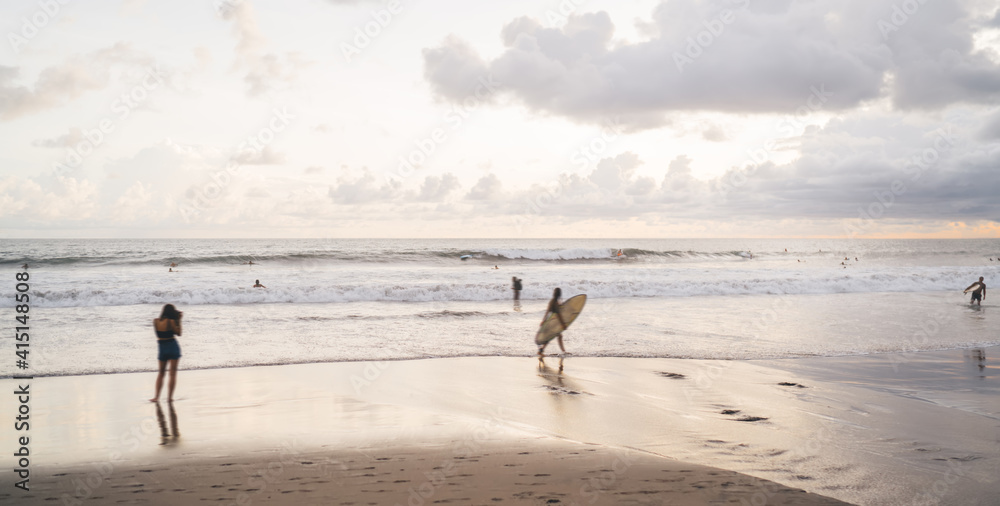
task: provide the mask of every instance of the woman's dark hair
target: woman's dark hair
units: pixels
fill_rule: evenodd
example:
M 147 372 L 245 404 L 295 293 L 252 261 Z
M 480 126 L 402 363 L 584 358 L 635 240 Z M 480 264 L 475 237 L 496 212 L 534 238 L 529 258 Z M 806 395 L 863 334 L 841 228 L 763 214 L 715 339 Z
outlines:
M 160 315 L 160 320 L 165 319 L 178 320 L 180 315 L 176 308 L 171 304 L 166 304 L 163 308 Z
M 557 288 L 554 289 L 553 293 L 553 297 L 556 298 L 560 297 L 561 295 L 561 289 L 557 287 Z

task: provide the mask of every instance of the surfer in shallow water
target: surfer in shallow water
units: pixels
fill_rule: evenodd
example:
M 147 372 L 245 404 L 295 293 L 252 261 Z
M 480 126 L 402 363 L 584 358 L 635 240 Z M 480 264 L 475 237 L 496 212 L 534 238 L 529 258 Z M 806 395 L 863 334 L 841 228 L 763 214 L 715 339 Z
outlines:
M 515 276 L 516 277 L 512 277 L 512 289 L 514 293 L 513 296 L 514 301 L 519 301 L 519 297 L 522 286 L 521 279 L 519 279 Z
M 974 283 L 965 289 L 965 292 L 972 290 L 972 294 L 970 304 L 975 303 L 981 306 L 981 302 L 985 297 L 986 290 L 986 286 L 984 282 L 984 277 L 980 277 L 978 282 Z
M 542 320 L 543 325 L 550 315 L 554 313 L 565 331 L 567 327 L 559 311 L 559 298 L 561 295 L 561 289 L 557 287 L 554 289 L 552 298 L 549 302 L 545 313 Z M 563 343 L 562 334 L 560 333 L 557 338 L 560 349 L 563 353 L 566 353 Z M 538 356 L 544 356 L 544 350 L 548 343 L 539 345 Z

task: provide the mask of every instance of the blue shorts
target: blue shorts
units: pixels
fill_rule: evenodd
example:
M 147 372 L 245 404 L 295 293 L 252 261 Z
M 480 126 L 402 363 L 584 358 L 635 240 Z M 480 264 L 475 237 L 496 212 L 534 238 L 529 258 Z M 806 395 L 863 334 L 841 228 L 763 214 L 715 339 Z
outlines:
M 181 356 L 179 344 L 176 339 L 157 340 L 159 350 L 158 357 L 158 361 L 178 360 Z

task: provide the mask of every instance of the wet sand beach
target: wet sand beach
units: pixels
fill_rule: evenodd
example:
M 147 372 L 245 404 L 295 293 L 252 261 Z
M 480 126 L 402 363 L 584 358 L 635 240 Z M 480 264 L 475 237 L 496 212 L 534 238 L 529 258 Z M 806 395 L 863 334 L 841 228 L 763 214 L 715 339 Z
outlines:
M 543 360 L 505 357 L 313 364 L 181 371 L 176 403 L 146 403 L 155 376 L 151 372 L 33 379 L 31 492 L 24 494 L 12 486 L 12 473 L 4 473 L 0 500 L 21 504 L 212 503 L 458 504 L 838 504 L 994 504 L 1000 485 L 997 399 L 999 378 L 993 359 L 1000 350 L 991 348 L 893 355 L 756 361 L 550 357 Z M 13 430 L 3 428 L 4 441 L 13 440 Z

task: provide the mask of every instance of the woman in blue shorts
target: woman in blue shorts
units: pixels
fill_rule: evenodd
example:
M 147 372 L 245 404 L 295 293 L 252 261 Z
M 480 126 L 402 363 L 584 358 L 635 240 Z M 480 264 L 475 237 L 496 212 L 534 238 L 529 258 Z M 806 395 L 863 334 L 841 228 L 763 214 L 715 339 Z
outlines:
M 174 390 L 176 385 L 176 375 L 181 354 L 179 345 L 175 337 L 182 335 L 181 321 L 183 313 L 179 311 L 171 304 L 166 304 L 162 309 L 160 317 L 153 320 L 154 330 L 157 336 L 159 369 L 155 387 L 155 395 L 150 402 L 158 402 L 163 383 L 163 379 L 169 363 L 170 375 L 168 389 L 168 402 L 172 402 Z

